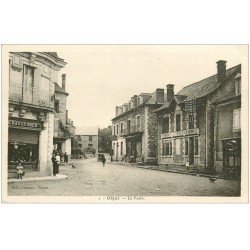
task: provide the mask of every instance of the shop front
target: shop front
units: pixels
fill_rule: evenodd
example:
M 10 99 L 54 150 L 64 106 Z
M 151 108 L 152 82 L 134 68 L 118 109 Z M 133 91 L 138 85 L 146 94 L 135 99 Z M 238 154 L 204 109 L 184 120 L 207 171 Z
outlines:
M 24 168 L 24 169 L 37 171 L 39 163 L 39 136 L 42 129 L 42 125 L 39 121 L 17 118 L 9 118 L 8 142 L 8 170 L 15 169 L 18 162 L 21 162 Z
M 135 163 L 136 162 L 143 161 L 142 150 L 142 134 L 138 134 L 133 136 L 128 136 L 126 139 L 126 160 L 129 162 Z
M 223 146 L 223 172 L 227 175 L 233 178 L 240 178 L 241 172 L 241 139 L 239 138 L 233 138 L 231 139 L 226 139 L 222 140 Z

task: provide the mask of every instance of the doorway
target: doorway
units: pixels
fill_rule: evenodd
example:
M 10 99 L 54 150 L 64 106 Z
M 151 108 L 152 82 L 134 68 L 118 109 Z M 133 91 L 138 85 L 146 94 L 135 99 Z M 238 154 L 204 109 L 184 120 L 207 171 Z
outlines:
M 193 165 L 194 163 L 194 137 L 190 137 L 189 140 L 189 165 Z

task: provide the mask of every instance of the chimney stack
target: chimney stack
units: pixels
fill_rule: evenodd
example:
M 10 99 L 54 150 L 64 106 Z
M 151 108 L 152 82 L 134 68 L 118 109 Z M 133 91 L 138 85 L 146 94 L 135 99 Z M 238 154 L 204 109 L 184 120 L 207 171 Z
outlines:
M 62 89 L 65 90 L 66 84 L 66 74 L 62 74 Z
M 226 76 L 226 61 L 222 60 L 218 60 L 220 61 L 217 61 L 217 76 L 218 82 L 220 82 L 224 80 L 225 80 Z
M 135 95 L 131 98 L 133 102 L 133 107 L 136 108 L 137 106 L 137 95 Z
M 156 91 L 156 103 L 164 103 L 164 89 L 157 88 Z
M 174 95 L 174 85 L 172 84 L 168 84 L 166 85 L 167 91 L 167 102 L 169 102 L 173 99 Z
M 119 106 L 116 106 L 116 116 L 120 115 L 119 114 Z

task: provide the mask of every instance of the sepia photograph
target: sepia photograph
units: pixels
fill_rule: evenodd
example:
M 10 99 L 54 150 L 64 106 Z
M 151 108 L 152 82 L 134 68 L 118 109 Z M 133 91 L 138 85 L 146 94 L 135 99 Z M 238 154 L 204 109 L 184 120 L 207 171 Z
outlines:
M 248 203 L 248 45 L 189 45 L 2 45 L 2 63 L 3 67 L 2 82 L 2 150 L 2 202 L 9 203 L 61 203 L 205 203 Z

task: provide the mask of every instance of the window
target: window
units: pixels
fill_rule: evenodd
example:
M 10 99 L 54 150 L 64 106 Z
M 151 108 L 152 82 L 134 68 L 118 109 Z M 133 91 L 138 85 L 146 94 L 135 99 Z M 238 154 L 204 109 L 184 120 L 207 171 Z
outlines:
M 89 141 L 92 141 L 93 140 L 92 136 L 89 136 Z
M 79 142 L 78 147 L 80 147 L 81 149 L 82 145 L 81 142 L 80 144 Z
M 117 136 L 119 133 L 119 124 L 117 124 Z
M 141 127 L 141 121 L 140 116 L 137 116 L 136 119 L 136 123 L 137 129 L 136 127 L 137 131 L 140 131 Z
M 115 126 L 113 126 L 113 135 L 117 134 L 115 132 Z
M 235 95 L 240 95 L 241 93 L 241 78 L 239 77 L 235 79 Z
M 127 125 L 128 133 L 132 132 L 131 131 L 131 120 L 128 120 L 128 125 L 127 123 L 128 127 Z
M 241 109 L 234 109 L 233 112 L 233 132 L 237 132 L 240 131 L 241 127 Z
M 33 96 L 34 78 L 34 68 L 27 65 L 24 65 L 23 80 L 23 97 L 24 101 L 29 103 L 33 101 Z
M 181 129 L 181 116 L 182 115 L 178 114 L 176 116 L 176 131 L 180 131 Z
M 180 155 L 181 153 L 181 139 L 176 139 L 176 155 Z
M 189 123 L 187 124 L 189 124 L 188 128 L 191 129 L 195 128 L 194 127 L 194 117 L 191 113 L 191 115 L 189 115 Z
M 188 138 L 186 138 L 185 141 L 185 155 L 188 155 L 189 149 L 189 145 Z
M 123 133 L 123 123 L 121 123 L 121 124 L 120 127 L 121 125 L 120 131 L 122 135 Z
M 93 144 L 88 144 L 88 148 L 93 148 Z
M 199 155 L 199 141 L 198 137 L 195 137 L 194 140 L 194 153 L 195 155 Z
M 162 155 L 172 155 L 172 141 L 163 141 L 162 144 Z
M 169 133 L 170 131 L 170 121 L 169 117 L 165 117 L 164 119 L 163 117 L 162 131 L 162 133 Z
M 59 113 L 59 100 L 55 100 L 54 104 L 54 108 L 56 113 Z

